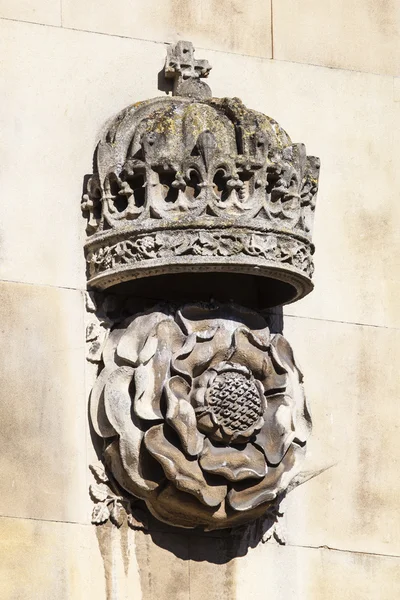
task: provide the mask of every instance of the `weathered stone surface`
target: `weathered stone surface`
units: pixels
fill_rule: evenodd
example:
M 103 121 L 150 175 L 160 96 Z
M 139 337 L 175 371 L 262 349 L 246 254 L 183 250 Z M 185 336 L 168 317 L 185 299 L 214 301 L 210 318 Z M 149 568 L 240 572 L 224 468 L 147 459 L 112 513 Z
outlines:
M 255 56 L 271 58 L 271 9 L 270 0 L 248 0 L 245 12 L 241 0 L 224 0 L 217 2 L 213 0 L 202 0 L 201 4 L 183 0 L 165 0 L 162 4 L 156 0 L 150 0 L 145 4 L 136 2 L 133 6 L 130 0 L 118 0 L 111 6 L 108 0 L 86 0 L 83 4 L 77 0 L 63 0 L 63 23 L 65 27 L 94 31 L 162 42 L 175 42 L 179 39 L 190 39 L 196 46 Z
M 311 420 L 302 387 L 302 375 L 297 367 L 289 343 L 280 335 L 270 336 L 266 321 L 260 314 L 235 305 L 193 304 L 178 308 L 164 304 L 119 324 L 110 334 L 103 351 L 104 370 L 100 374 L 91 396 L 91 416 L 95 431 L 110 442 L 104 454 L 106 468 L 122 488 L 121 495 L 128 496 L 124 506 L 129 514 L 129 495 L 144 500 L 152 513 L 163 522 L 183 527 L 203 526 L 209 530 L 233 526 L 253 519 L 268 511 L 280 498 L 299 472 L 307 439 L 311 431 Z M 109 515 L 108 491 L 104 488 L 92 495 L 97 502 L 93 515 L 94 523 L 106 521 Z
M 0 522 L 0 597 L 4 600 L 106 600 L 106 579 L 95 528 L 74 524 L 50 522 L 27 519 L 14 519 L 1 517 Z M 121 594 L 120 599 L 126 600 Z
M 400 421 L 400 383 L 396 366 L 400 360 L 400 330 L 388 329 L 297 318 L 285 318 L 285 333 L 292 341 L 307 381 L 307 393 L 312 409 L 314 429 L 308 445 L 307 459 L 304 466 L 317 464 L 336 465 L 289 495 L 287 499 L 287 527 L 289 544 L 312 546 L 325 546 L 353 551 L 400 555 L 400 521 L 398 513 L 398 498 L 400 493 L 397 461 L 400 451 L 399 425 Z
M 400 52 L 400 6 L 397 0 L 354 0 L 350 1 L 342 0 L 327 3 L 316 0 L 277 0 L 273 6 L 273 16 L 274 58 L 278 59 L 346 69 L 399 76 Z
M 271 118 L 247 108 L 238 98 L 212 98 L 210 89 L 200 78 L 207 77 L 211 68 L 207 60 L 194 60 L 192 43 L 183 41 L 169 47 L 165 69 L 166 78 L 174 78 L 173 97 L 156 98 L 132 104 L 107 123 L 95 152 L 94 173 L 87 183 L 87 193 L 83 195 L 82 210 L 88 219 L 86 252 L 88 265 L 88 285 L 101 289 L 148 276 L 211 272 L 258 276 L 260 283 L 260 303 L 262 307 L 285 303 L 302 297 L 311 291 L 312 259 L 314 248 L 311 243 L 320 165 L 318 157 L 307 156 L 304 144 L 293 144 L 284 130 Z M 263 278 L 275 280 L 278 284 L 264 282 Z
M 0 320 L 1 324 L 0 349 L 2 357 L 0 372 L 2 399 L 0 406 L 0 418 L 3 440 L 0 456 L 0 515 L 41 519 L 87 522 L 90 504 L 87 500 L 86 418 L 84 379 L 83 301 L 80 292 L 20 284 L 0 283 Z
M 26 21 L 43 24 L 52 25 L 61 25 L 61 4 L 59 0 L 36 0 L 32 2 L 29 0 L 0 0 L 0 18 L 5 18 L 9 19 Z

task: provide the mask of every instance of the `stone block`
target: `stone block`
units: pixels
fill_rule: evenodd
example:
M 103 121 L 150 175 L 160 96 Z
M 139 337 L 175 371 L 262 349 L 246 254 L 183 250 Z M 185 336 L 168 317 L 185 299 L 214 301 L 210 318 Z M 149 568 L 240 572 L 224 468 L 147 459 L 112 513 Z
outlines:
M 278 0 L 273 3 L 273 23 L 274 59 L 285 60 L 331 67 L 391 75 L 399 75 L 400 53 L 400 6 L 397 0 L 342 0 L 323 2 L 316 0 Z
M 310 403 L 313 420 L 313 432 L 308 444 L 309 453 L 304 466 L 305 471 L 330 465 L 334 466 L 290 493 L 288 497 L 287 526 L 289 544 L 305 546 L 324 546 L 354 551 L 398 555 L 400 551 L 400 521 L 398 513 L 399 482 L 396 458 L 400 452 L 399 426 L 400 420 L 400 384 L 396 367 L 400 359 L 400 330 L 319 321 L 310 319 L 285 318 L 285 334 L 295 350 L 296 358 L 304 373 L 306 393 Z
M 324 600 L 331 600 L 335 598 L 346 598 L 346 600 L 364 600 L 368 599 L 391 600 L 400 594 L 400 581 L 399 572 L 400 560 L 396 557 L 390 557 L 335 551 L 328 549 L 314 549 L 298 547 L 281 547 L 269 543 L 259 545 L 242 558 L 235 560 L 234 574 L 236 594 L 235 600 L 266 600 L 309 600 L 313 599 Z
M 153 571 L 151 580 L 141 577 L 141 600 L 167 600 L 171 598 L 169 584 L 171 577 L 180 582 L 181 599 L 202 600 L 206 598 L 210 600 L 266 600 L 299 600 L 343 598 L 351 600 L 361 600 L 376 598 L 383 600 L 392 600 L 400 593 L 399 558 L 394 557 L 311 548 L 288 546 L 279 546 L 273 543 L 259 544 L 255 547 L 235 546 L 231 535 L 220 539 L 193 534 L 189 536 L 189 551 L 190 561 L 175 559 L 173 548 L 169 545 L 170 556 L 168 562 L 170 570 L 166 577 L 162 563 Z M 148 540 L 146 554 L 151 564 L 159 553 L 155 540 L 138 532 L 136 539 Z M 164 542 L 168 544 L 172 536 L 166 536 Z M 154 589 L 158 590 L 158 595 L 151 595 Z
M 1 325 L 0 350 L 3 357 L 0 369 L 2 400 L 0 407 L 0 418 L 2 434 L 2 449 L 0 457 L 0 515 L 38 519 L 87 522 L 89 503 L 87 487 L 87 461 L 86 457 L 87 409 L 84 386 L 84 345 L 83 300 L 80 292 L 23 284 L 1 283 L 0 321 Z
M 0 18 L 25 21 L 36 23 L 59 26 L 61 25 L 61 5 L 60 0 L 36 0 L 33 2 L 30 0 L 0 0 Z
M 20 519 L 0 518 L 0 597 L 4 600 L 106 600 L 106 585 L 104 571 L 95 528 L 81 525 Z
M 80 206 L 85 174 L 90 173 L 98 131 L 110 116 L 135 100 L 157 95 L 157 73 L 162 67 L 165 56 L 164 46 L 105 36 L 2 20 L 0 24 L 0 51 L 4 59 L 0 79 L 3 109 L 0 119 L 0 155 L 2 166 L 0 180 L 2 203 L 0 279 L 82 288 L 86 285 L 84 253 L 85 225 Z
M 271 10 L 270 1 L 248 0 L 245 7 L 240 0 L 223 0 L 219 2 L 212 0 L 202 0 L 198 3 L 191 0 L 165 0 L 161 3 L 157 0 L 149 0 L 145 3 L 120 0 L 112 4 L 107 0 L 88 0 L 83 3 L 78 0 L 63 0 L 63 26 L 68 27 L 161 42 L 175 42 L 179 39 L 190 40 L 199 48 L 206 48 L 256 56 L 271 57 Z

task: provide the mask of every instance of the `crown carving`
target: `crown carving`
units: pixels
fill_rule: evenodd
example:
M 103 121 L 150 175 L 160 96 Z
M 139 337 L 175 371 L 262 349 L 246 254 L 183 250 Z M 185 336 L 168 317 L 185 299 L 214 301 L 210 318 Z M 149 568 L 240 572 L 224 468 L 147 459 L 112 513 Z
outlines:
M 126 108 L 109 123 L 96 149 L 94 173 L 89 180 L 82 207 L 88 219 L 86 252 L 89 286 L 102 289 L 130 280 L 154 275 L 193 272 L 226 272 L 255 275 L 286 283 L 281 303 L 289 302 L 304 296 L 312 289 L 313 256 L 314 248 L 311 240 L 320 165 L 317 157 L 307 156 L 304 144 L 294 143 L 276 121 L 247 107 L 237 98 L 212 98 L 210 88 L 200 79 L 207 76 L 211 68 L 207 62 L 194 60 L 192 44 L 180 42 L 169 49 L 166 64 L 166 76 L 174 79 L 174 95 L 139 102 Z

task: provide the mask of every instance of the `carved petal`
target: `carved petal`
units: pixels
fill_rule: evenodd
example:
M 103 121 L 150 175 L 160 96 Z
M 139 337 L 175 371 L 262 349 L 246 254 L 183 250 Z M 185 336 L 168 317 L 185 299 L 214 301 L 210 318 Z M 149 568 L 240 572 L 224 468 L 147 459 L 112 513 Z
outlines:
M 232 336 L 230 332 L 220 328 L 216 332 L 212 339 L 204 341 L 200 338 L 189 352 L 178 351 L 175 355 L 173 361 L 174 368 L 180 373 L 193 378 L 204 372 L 208 367 L 228 359 L 231 353 L 230 349 Z
M 235 331 L 234 338 L 234 350 L 230 359 L 230 362 L 246 365 L 257 379 L 263 379 L 264 374 L 268 367 L 265 363 L 268 363 L 270 359 L 266 351 L 268 346 L 261 344 L 261 340 L 259 340 L 247 329 L 242 328 Z
M 148 483 L 147 487 L 153 489 L 144 489 L 142 485 L 137 485 L 136 478 L 132 479 L 124 467 L 121 457 L 120 440 L 116 440 L 108 445 L 104 451 L 104 457 L 106 464 L 119 484 L 129 493 L 141 499 L 147 499 L 153 494 L 159 485 L 165 478 L 160 466 L 154 461 L 155 464 L 148 465 L 149 459 L 152 461 L 154 460 L 148 453 L 142 441 L 140 448 L 140 467 L 143 475 L 143 468 L 146 472 Z
M 197 428 L 197 424 L 195 412 L 188 400 L 190 392 L 190 387 L 186 381 L 179 376 L 175 376 L 168 381 L 165 387 L 168 405 L 167 409 L 166 418 L 168 422 L 175 430 L 178 434 L 185 451 L 192 456 L 196 456 L 202 451 L 204 436 L 200 434 Z
M 154 458 L 159 461 L 164 470 L 166 477 L 173 482 L 179 490 L 190 493 L 196 497 L 204 504 L 208 506 L 215 507 L 219 505 L 226 496 L 227 486 L 209 486 L 196 460 L 188 460 L 181 451 L 174 446 L 167 438 L 167 433 L 164 425 L 156 425 L 146 432 L 145 437 L 145 443 L 147 448 Z
M 198 419 L 198 426 L 201 431 L 215 438 L 219 441 L 223 442 L 225 441 L 222 435 L 219 430 L 219 426 L 216 425 L 209 412 L 204 412 Z
M 207 386 L 211 384 L 214 379 L 216 378 L 217 374 L 214 370 L 207 370 L 199 377 L 194 379 L 192 383 L 191 390 L 192 388 L 191 394 L 190 401 L 192 405 L 196 408 L 205 407 L 205 397 Z
M 104 404 L 104 391 L 106 383 L 110 375 L 117 367 L 114 364 L 113 366 L 104 368 L 96 380 L 90 396 L 90 413 L 91 419 L 95 432 L 100 436 L 105 438 L 115 436 L 116 432 L 110 423 L 106 414 Z
M 164 384 L 169 374 L 172 348 L 183 341 L 183 335 L 176 324 L 170 320 L 164 320 L 156 325 L 153 331 L 148 337 L 139 355 L 139 365 L 136 369 L 134 378 L 135 386 L 134 411 L 137 416 L 145 420 L 159 420 L 163 418 L 160 405 L 161 396 Z
M 103 356 L 103 361 L 106 367 L 114 365 L 119 366 L 118 358 L 116 354 L 116 349 L 119 342 L 122 336 L 125 332 L 125 328 L 117 328 L 110 332 L 110 333 L 103 351 L 102 358 Z
M 123 467 L 133 484 L 145 493 L 154 489 L 158 486 L 155 482 L 144 478 L 141 473 L 141 459 L 140 455 L 143 436 L 143 432 L 140 428 L 139 422 L 131 412 L 131 398 L 129 392 L 129 388 L 133 375 L 134 369 L 130 367 L 121 367 L 112 372 L 105 386 L 104 397 L 105 411 L 111 424 L 120 436 L 119 443 L 121 460 Z
M 287 451 L 295 436 L 293 418 L 293 403 L 291 398 L 284 394 L 277 394 L 267 398 L 267 406 L 264 415 L 265 424 L 257 435 L 254 444 L 263 450 L 270 465 L 278 465 Z
M 229 492 L 228 497 L 229 504 L 237 511 L 245 511 L 256 507 L 266 502 L 274 500 L 278 494 L 285 490 L 290 481 L 300 470 L 301 459 L 304 454 L 304 449 L 297 446 L 291 446 L 286 455 L 277 468 L 269 467 L 267 474 L 260 482 L 252 486 L 245 487 L 245 484 L 234 484 L 234 488 Z
M 231 481 L 241 481 L 245 479 L 253 478 L 260 479 L 265 476 L 267 469 L 265 458 L 252 444 L 247 444 L 243 451 L 232 447 L 216 447 L 209 440 L 205 440 L 204 449 L 200 460 L 200 464 L 203 470 L 217 475 L 221 475 Z
M 271 345 L 272 355 L 277 364 L 278 368 L 279 368 L 285 372 L 287 372 L 288 368 L 294 370 L 296 367 L 292 349 L 290 345 L 286 339 L 281 334 L 276 334 L 272 340 Z
M 145 345 L 149 336 L 153 331 L 157 324 L 172 318 L 162 312 L 154 312 L 136 317 L 127 328 L 120 341 L 117 348 L 117 353 L 119 357 L 123 359 L 129 364 L 136 366 L 139 364 L 139 356 Z
M 295 439 L 301 443 L 305 443 L 311 433 L 312 423 L 309 408 L 306 400 L 302 383 L 303 376 L 295 360 L 292 348 L 285 338 L 280 335 L 276 335 L 271 345 L 271 349 L 275 351 L 276 359 L 280 361 L 281 365 L 287 372 L 287 387 L 286 394 L 291 397 L 294 408 L 293 413 L 295 432 Z
M 204 527 L 208 531 L 241 525 L 249 520 L 249 513 L 233 511 L 230 507 L 225 507 L 225 501 L 217 508 L 208 507 L 198 502 L 195 498 L 176 489 L 171 483 L 170 483 L 158 491 L 157 498 L 151 497 L 146 502 L 149 509 L 156 518 L 169 524 L 186 528 L 193 528 L 200 525 Z M 250 518 L 257 518 L 265 514 L 267 506 L 264 504 L 255 509 L 252 513 Z

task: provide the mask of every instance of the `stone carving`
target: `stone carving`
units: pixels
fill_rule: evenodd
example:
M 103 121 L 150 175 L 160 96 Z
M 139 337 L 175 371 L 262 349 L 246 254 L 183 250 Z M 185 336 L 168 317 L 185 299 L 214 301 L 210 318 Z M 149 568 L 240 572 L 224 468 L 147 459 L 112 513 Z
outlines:
M 102 463 L 90 466 L 95 482 L 90 487 L 90 494 L 95 504 L 92 514 L 92 523 L 98 525 L 105 523 L 109 520 L 117 527 L 121 527 L 126 522 L 132 529 L 147 529 L 147 519 L 144 511 L 139 508 L 135 505 L 135 499 L 129 499 L 117 483 L 113 480 L 112 475 L 108 475 L 105 471 Z
M 93 293 L 86 293 L 86 350 L 86 354 L 88 362 L 98 363 L 101 361 L 102 351 L 110 329 L 113 323 L 112 321 L 97 304 Z
M 96 149 L 95 172 L 89 180 L 81 207 L 88 218 L 88 240 L 86 249 L 89 266 L 88 281 L 93 288 L 103 289 L 124 281 L 156 274 L 214 270 L 263 275 L 289 283 L 283 301 L 291 301 L 311 291 L 312 255 L 314 250 L 311 239 L 319 172 L 319 159 L 306 155 L 304 144 L 293 144 L 285 131 L 272 119 L 247 107 L 237 98 L 211 98 L 208 86 L 199 78 L 206 76 L 211 68 L 206 61 L 194 61 L 192 44 L 181 42 L 169 49 L 165 74 L 175 79 L 175 90 L 180 96 L 157 98 L 134 104 L 123 111 L 109 123 Z M 182 243 L 170 243 L 176 238 L 196 241 L 194 252 L 182 252 Z M 244 256 L 254 257 L 261 271 L 255 271 L 253 260 L 242 260 Z M 288 249 L 282 252 L 268 249 L 284 245 Z M 304 259 L 295 259 L 299 245 Z M 213 257 L 212 261 L 203 260 L 205 256 Z
M 235 271 L 240 272 L 241 263 L 244 271 L 257 265 L 261 270 L 269 272 L 269 267 L 265 264 L 266 260 L 271 262 L 280 261 L 288 267 L 292 266 L 311 276 L 313 271 L 313 265 L 307 244 L 302 240 L 282 235 L 267 234 L 258 231 L 252 232 L 250 226 L 245 232 L 238 230 L 223 230 L 187 232 L 179 230 L 175 233 L 167 231 L 128 237 L 108 246 L 92 250 L 88 256 L 89 272 L 92 281 L 110 271 L 115 272 L 129 264 L 130 270 L 124 272 L 129 275 L 135 268 L 135 264 L 152 261 L 156 266 L 160 259 L 169 259 L 169 270 L 172 274 L 175 265 L 178 271 L 182 263 L 181 258 L 190 256 L 202 258 L 204 265 L 207 258 L 224 257 L 228 266 L 230 258 L 234 258 Z M 186 270 L 191 270 L 186 258 L 183 264 L 187 265 Z
M 311 421 L 302 386 L 302 376 L 296 364 L 289 344 L 282 335 L 271 336 L 265 321 L 260 314 L 237 306 L 194 304 L 175 309 L 165 306 L 127 320 L 111 332 L 103 350 L 104 367 L 94 386 L 91 399 L 91 418 L 97 434 L 106 440 L 104 459 L 106 466 L 126 494 L 144 500 L 150 511 L 160 520 L 183 527 L 202 526 L 208 530 L 236 526 L 259 517 L 279 501 L 300 469 L 311 427 Z
M 179 42 L 168 49 L 164 76 L 173 80 L 173 96 L 137 102 L 109 121 L 96 148 L 93 173 L 88 179 L 81 207 L 87 219 L 86 257 L 89 283 L 87 340 L 88 360 L 101 368 L 91 394 L 90 411 L 94 431 L 102 442 L 101 456 L 105 470 L 92 468 L 96 481 L 90 491 L 95 504 L 93 522 L 99 524 L 110 519 L 117 527 L 126 521 L 133 527 L 141 522 L 135 512 L 143 502 L 156 518 L 174 526 L 212 530 L 235 527 L 254 521 L 266 540 L 273 535 L 283 543 L 281 502 L 289 491 L 317 473 L 300 471 L 312 425 L 303 389 L 303 379 L 288 341 L 280 334 L 271 334 L 263 314 L 232 303 L 239 296 L 236 282 L 251 281 L 251 295 L 242 300 L 260 311 L 299 299 L 311 291 L 313 268 L 312 230 L 319 176 L 319 158 L 307 155 L 304 145 L 293 142 L 276 121 L 245 106 L 238 98 L 213 98 L 209 87 L 203 80 L 212 68 L 206 60 L 195 60 L 191 42 Z M 149 307 L 147 298 L 178 298 L 175 304 L 164 303 L 143 312 L 131 291 L 139 287 L 118 285 L 138 278 L 203 272 L 200 287 L 205 303 L 196 302 L 200 297 L 191 277 L 153 278 L 147 287 L 142 286 L 143 306 Z M 221 303 L 213 302 L 215 278 L 209 273 L 228 273 L 219 289 Z M 177 285 L 170 297 L 165 293 L 170 281 Z
M 201 98 L 204 99 L 211 97 L 211 91 L 208 85 L 201 81 L 200 78 L 207 78 L 212 66 L 205 60 L 194 60 L 194 49 L 191 42 L 179 41 L 174 45 L 170 45 L 167 50 L 167 56 L 165 68 L 165 76 L 174 80 L 173 94 L 177 96 Z

